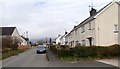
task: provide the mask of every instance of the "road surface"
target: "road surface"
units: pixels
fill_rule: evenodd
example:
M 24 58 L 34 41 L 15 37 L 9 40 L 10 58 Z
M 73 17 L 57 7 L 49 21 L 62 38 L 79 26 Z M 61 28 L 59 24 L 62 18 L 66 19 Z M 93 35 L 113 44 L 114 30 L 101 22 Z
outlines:
M 11 57 L 2 61 L 2 66 L 5 67 L 46 67 L 48 63 L 47 59 L 46 58 L 46 54 L 36 54 L 36 49 L 34 48 L 32 49 L 31 49 L 27 51 L 16 56 Z
M 47 54 L 36 54 L 36 50 L 37 49 L 33 48 L 29 50 L 27 50 L 27 51 L 16 56 L 11 57 L 2 61 L 2 67 L 114 67 L 114 66 L 98 62 L 94 61 L 89 61 L 74 63 L 76 62 L 71 62 L 59 61 L 55 61 L 51 62 L 53 61 L 48 61 L 46 55 Z

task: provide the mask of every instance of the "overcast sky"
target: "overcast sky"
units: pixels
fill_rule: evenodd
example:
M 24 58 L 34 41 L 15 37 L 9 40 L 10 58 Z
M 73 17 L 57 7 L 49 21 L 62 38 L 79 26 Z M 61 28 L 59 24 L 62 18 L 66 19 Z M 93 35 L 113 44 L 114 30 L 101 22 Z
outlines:
M 57 37 L 58 34 L 64 34 L 65 29 L 69 32 L 74 26 L 75 25 L 79 24 L 82 21 L 88 17 L 89 17 L 89 5 L 94 4 L 94 8 L 96 8 L 98 10 L 113 0 L 0 0 L 0 26 L 16 26 L 20 34 L 23 35 L 25 31 L 27 31 L 29 32 L 29 36 L 31 39 L 47 37 Z

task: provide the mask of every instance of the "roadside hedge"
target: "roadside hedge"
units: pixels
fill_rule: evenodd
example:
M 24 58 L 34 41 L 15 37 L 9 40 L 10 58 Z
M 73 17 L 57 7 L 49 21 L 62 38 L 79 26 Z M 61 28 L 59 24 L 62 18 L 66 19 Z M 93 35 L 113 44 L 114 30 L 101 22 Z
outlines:
M 89 58 L 87 57 L 94 58 L 99 58 L 97 59 L 106 58 L 116 57 L 120 56 L 120 45 L 114 45 L 106 47 L 100 46 L 81 46 L 69 49 L 64 48 L 58 49 L 54 46 L 51 46 L 50 49 L 57 54 L 60 58 L 63 57 L 68 57 L 83 58 Z
M 12 51 L 3 52 L 1 56 L 2 56 L 2 60 L 3 59 L 16 55 L 19 55 L 17 54 L 24 52 L 21 50 L 10 50 Z

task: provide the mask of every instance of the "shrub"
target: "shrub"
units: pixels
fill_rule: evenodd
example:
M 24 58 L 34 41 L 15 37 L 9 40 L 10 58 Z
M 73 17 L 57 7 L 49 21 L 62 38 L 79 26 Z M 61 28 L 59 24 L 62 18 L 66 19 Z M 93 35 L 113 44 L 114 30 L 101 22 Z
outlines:
M 53 52 L 57 54 L 58 52 L 58 51 L 55 45 L 51 45 L 53 46 L 50 46 L 50 48 Z
M 87 46 L 89 47 L 85 46 L 81 46 L 69 49 L 64 47 L 60 48 L 62 49 L 57 49 L 56 46 L 51 46 L 51 50 L 55 52 L 60 58 L 63 57 L 63 58 L 68 57 L 83 58 L 100 58 L 98 59 L 103 58 L 116 57 L 120 56 L 120 50 L 119 52 L 120 48 L 120 45 L 113 45 L 108 47 L 96 46 Z
M 73 57 L 71 56 L 74 56 L 75 50 L 73 49 L 70 50 L 66 49 L 62 48 L 64 49 L 59 50 L 58 53 L 59 58 L 60 57 L 64 57 L 65 55 L 65 57 L 69 56 Z
M 5 48 L 10 48 L 14 50 L 16 50 L 18 47 L 18 43 L 20 43 L 20 39 L 19 39 L 16 37 L 11 37 L 7 36 L 9 37 L 2 37 L 2 50 L 7 49 Z

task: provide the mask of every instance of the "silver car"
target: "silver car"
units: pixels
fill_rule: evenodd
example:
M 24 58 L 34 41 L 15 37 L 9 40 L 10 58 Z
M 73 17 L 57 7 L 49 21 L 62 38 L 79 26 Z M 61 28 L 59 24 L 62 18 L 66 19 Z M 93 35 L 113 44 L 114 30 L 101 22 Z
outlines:
M 46 53 L 46 46 L 42 45 L 39 45 L 35 48 L 37 48 L 36 51 L 37 54 L 42 53 Z

